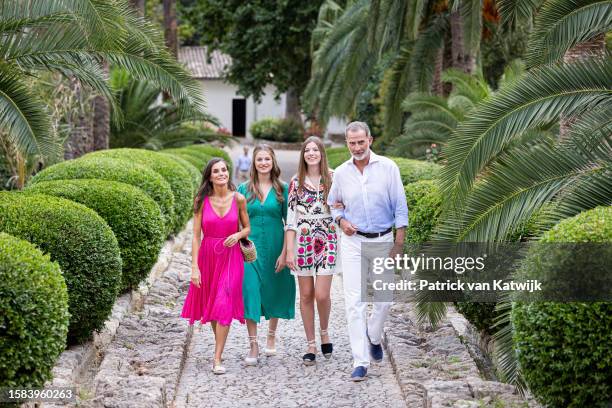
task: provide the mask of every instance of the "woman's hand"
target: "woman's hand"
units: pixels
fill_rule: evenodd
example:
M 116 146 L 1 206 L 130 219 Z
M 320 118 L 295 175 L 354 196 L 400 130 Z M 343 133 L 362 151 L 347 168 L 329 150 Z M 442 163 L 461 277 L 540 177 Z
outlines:
M 191 281 L 192 284 L 198 288 L 200 288 L 201 284 L 201 276 L 197 266 L 192 266 Z
M 275 272 L 277 273 L 281 271 L 286 265 L 286 253 L 283 251 L 277 259 L 276 261 L 275 268 Z
M 226 238 L 223 243 L 223 245 L 227 247 L 231 247 L 237 243 L 240 238 L 239 237 L 239 233 L 234 233 Z
M 286 258 L 286 264 L 289 269 L 293 271 L 297 270 L 297 268 L 295 260 L 295 255 L 294 251 L 287 251 Z

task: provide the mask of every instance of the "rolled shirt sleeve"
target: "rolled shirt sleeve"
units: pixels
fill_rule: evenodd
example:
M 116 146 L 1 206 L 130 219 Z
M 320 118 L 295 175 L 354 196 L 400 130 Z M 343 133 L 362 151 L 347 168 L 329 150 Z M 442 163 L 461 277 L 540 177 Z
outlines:
M 297 184 L 295 179 L 292 179 L 290 183 L 289 188 L 287 202 L 286 218 L 285 231 L 290 230 L 297 231 L 298 226 L 297 223 Z
M 332 185 L 328 194 L 327 203 L 330 209 L 331 214 L 334 221 L 340 216 L 344 217 L 344 208 L 337 209 L 333 208 L 333 204 L 338 202 L 342 202 L 342 199 L 340 191 L 340 184 L 338 181 L 339 177 L 338 176 L 338 172 L 334 172 Z

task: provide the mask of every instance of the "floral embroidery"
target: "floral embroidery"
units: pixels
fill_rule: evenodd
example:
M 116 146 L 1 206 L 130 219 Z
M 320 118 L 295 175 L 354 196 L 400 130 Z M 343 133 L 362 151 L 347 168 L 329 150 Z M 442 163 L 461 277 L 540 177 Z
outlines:
M 298 235 L 297 240 L 297 264 L 304 271 L 313 269 L 315 273 L 332 271 L 335 267 L 337 255 L 337 237 L 336 228 L 328 208 L 323 205 L 323 185 L 318 192 L 306 185 L 301 189 L 297 189 L 297 179 L 293 178 L 290 184 L 288 202 L 288 227 L 295 229 Z

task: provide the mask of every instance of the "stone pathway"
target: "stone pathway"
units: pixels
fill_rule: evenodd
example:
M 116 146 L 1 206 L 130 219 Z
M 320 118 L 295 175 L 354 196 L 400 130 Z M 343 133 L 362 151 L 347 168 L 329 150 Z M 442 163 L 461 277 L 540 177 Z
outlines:
M 277 356 L 260 358 L 260 364 L 255 367 L 246 367 L 243 362 L 248 349 L 246 325 L 232 324 L 224 356 L 224 365 L 228 371 L 226 375 L 217 376 L 211 373 L 212 357 L 214 346 L 213 334 L 209 325 L 196 328 L 180 383 L 176 401 L 176 407 L 201 407 L 213 403 L 215 407 L 372 407 L 405 407 L 405 403 L 388 357 L 380 364 L 373 365 L 369 371 L 367 381 L 356 383 L 349 381 L 352 366 L 349 342 L 347 334 L 341 278 L 335 276 L 332 288 L 332 307 L 330 335 L 334 344 L 333 358 L 326 360 L 319 352 L 316 366 L 307 367 L 302 364 L 301 357 L 305 353 L 306 344 L 298 304 L 296 304 L 296 320 L 281 320 L 277 332 Z M 259 342 L 262 349 L 265 344 L 267 325 L 263 320 L 259 330 Z

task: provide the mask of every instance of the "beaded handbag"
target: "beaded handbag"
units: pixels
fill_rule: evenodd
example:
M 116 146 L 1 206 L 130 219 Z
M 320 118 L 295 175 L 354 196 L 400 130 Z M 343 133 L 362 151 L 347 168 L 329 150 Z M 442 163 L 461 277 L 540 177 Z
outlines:
M 239 242 L 240 248 L 245 262 L 250 263 L 254 262 L 257 258 L 257 253 L 256 248 L 253 242 L 247 238 L 242 238 Z

